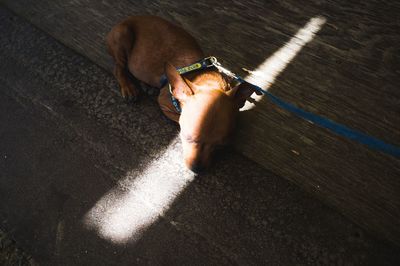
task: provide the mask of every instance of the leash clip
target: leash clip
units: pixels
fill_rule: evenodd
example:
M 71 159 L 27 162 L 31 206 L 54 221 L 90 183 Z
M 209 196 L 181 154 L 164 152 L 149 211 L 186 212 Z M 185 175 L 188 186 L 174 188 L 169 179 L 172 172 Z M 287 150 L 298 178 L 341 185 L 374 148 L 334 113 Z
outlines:
M 214 66 L 217 66 L 215 65 L 219 64 L 216 57 L 212 56 L 210 56 L 208 57 L 204 59 L 203 58 L 204 63 L 204 67 L 207 68 Z

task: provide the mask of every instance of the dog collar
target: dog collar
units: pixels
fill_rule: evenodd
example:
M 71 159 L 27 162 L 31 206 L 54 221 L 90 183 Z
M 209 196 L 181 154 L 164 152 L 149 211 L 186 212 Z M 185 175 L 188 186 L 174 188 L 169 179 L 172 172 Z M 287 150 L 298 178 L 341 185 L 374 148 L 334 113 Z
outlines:
M 210 56 L 205 58 L 204 58 L 188 66 L 186 66 L 181 68 L 177 68 L 177 72 L 182 75 L 183 74 L 189 73 L 195 71 L 211 68 L 211 67 L 215 67 L 218 62 L 217 60 L 214 56 Z M 164 87 L 168 82 L 168 88 L 170 93 L 171 99 L 171 101 L 175 108 L 178 113 L 181 113 L 182 111 L 178 100 L 173 96 L 172 92 L 172 88 L 165 74 L 161 77 L 160 84 L 161 82 L 161 87 Z
M 176 111 L 180 114 L 182 111 L 181 107 L 180 106 L 179 101 L 173 96 L 172 92 L 172 88 L 170 84 L 171 83 L 168 83 L 168 87 L 170 94 L 171 101 L 174 106 Z
M 214 67 L 217 62 L 217 60 L 214 56 L 211 56 L 204 58 L 192 64 L 191 65 L 175 69 L 177 70 L 179 74 L 183 74 L 195 71 L 209 68 Z M 166 75 L 162 75 L 160 80 L 161 88 L 165 86 L 168 82 L 168 79 Z

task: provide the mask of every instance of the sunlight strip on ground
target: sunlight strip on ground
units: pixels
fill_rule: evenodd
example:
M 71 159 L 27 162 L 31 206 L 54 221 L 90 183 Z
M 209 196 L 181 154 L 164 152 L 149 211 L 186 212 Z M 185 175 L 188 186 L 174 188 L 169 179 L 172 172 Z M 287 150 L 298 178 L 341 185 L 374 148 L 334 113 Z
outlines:
M 295 36 L 290 39 L 287 43 L 266 60 L 246 77 L 245 80 L 266 90 L 272 85 L 277 77 L 296 56 L 305 45 L 311 41 L 312 41 L 316 34 L 322 27 L 326 21 L 325 17 L 317 16 L 318 17 L 311 18 L 307 24 L 297 32 Z M 255 104 L 248 101 L 245 104 L 241 109 L 242 112 L 254 108 Z M 256 95 L 254 92 L 251 97 L 257 102 L 263 98 L 263 95 Z
M 185 168 L 182 161 L 181 148 L 170 146 L 154 161 L 149 164 L 143 171 L 133 170 L 127 173 L 117 186 L 100 199 L 92 209 L 88 212 L 84 218 L 84 223 L 88 229 L 97 231 L 99 236 L 116 244 L 124 244 L 139 239 L 143 232 L 150 226 L 161 218 L 176 198 L 194 178 L 194 174 Z

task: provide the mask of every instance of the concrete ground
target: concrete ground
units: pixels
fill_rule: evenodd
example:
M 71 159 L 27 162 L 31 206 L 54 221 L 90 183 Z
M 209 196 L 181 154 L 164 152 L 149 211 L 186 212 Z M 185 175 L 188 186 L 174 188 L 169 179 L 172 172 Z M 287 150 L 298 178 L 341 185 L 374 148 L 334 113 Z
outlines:
M 152 97 L 145 97 L 136 105 L 127 105 L 122 101 L 114 78 L 108 73 L 3 8 L 0 8 L 0 208 L 0 227 L 40 265 L 219 265 L 223 264 L 258 265 L 400 265 L 400 249 L 370 235 L 339 214 L 284 179 L 268 171 L 233 151 L 229 150 L 219 156 L 215 165 L 207 174 L 195 176 L 183 167 L 180 151 L 182 146 L 177 138 L 178 127 L 164 117 Z

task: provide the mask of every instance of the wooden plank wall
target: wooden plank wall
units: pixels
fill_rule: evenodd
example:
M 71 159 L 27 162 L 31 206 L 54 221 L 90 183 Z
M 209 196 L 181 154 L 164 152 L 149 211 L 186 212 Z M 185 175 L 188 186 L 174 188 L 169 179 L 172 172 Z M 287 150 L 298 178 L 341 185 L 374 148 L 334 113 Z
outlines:
M 111 70 L 112 62 L 105 50 L 104 37 L 113 25 L 128 15 L 147 14 L 159 15 L 180 24 L 196 37 L 206 52 L 216 56 L 228 67 L 240 73 L 240 68 L 255 69 L 288 41 L 314 16 L 323 16 L 326 22 L 313 40 L 306 45 L 269 88 L 270 92 L 298 106 L 394 144 L 400 145 L 400 35 L 400 3 L 396 1 L 345 1 L 311 0 L 306 2 L 293 0 L 268 2 L 259 0 L 239 1 L 180 1 L 162 0 L 114 1 L 76 0 L 72 1 L 52 0 L 0 0 L 3 4 L 78 52 L 86 56 L 104 68 Z M 252 110 L 241 113 L 239 130 L 236 143 L 237 149 L 267 168 L 294 182 L 380 237 L 386 238 L 400 245 L 400 160 L 330 133 L 326 130 L 302 120 L 276 107 L 264 98 Z

